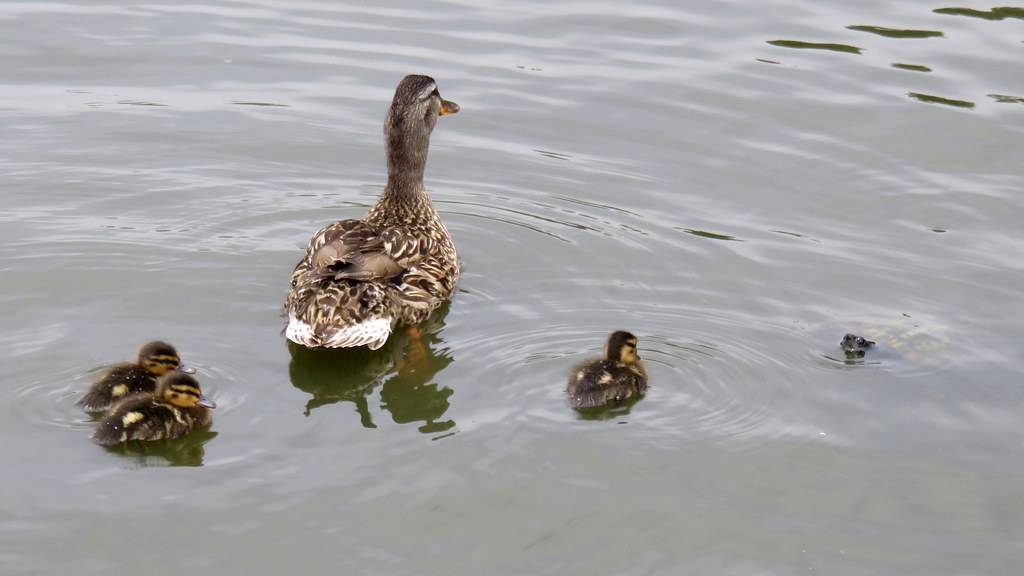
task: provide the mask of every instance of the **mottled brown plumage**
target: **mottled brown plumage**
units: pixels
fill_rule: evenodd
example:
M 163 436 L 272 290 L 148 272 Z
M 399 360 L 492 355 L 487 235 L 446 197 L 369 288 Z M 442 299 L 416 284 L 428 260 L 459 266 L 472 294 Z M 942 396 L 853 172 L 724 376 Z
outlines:
M 194 368 L 182 364 L 177 351 L 171 345 L 161 341 L 151 341 L 138 350 L 135 363 L 127 362 L 119 363 L 109 367 L 98 376 L 84 397 L 77 402 L 76 406 L 88 412 L 102 412 L 107 410 L 117 401 L 135 393 L 154 391 L 157 378 L 161 375 L 176 370 L 191 373 L 195 372 Z
M 375 350 L 384 344 L 396 324 L 414 325 L 422 321 L 450 295 L 460 272 L 455 247 L 424 186 L 423 177 L 430 136 L 439 115 L 458 112 L 458 105 L 442 99 L 433 78 L 410 74 L 398 86 L 384 125 L 388 170 L 387 185 L 373 208 L 360 220 L 342 220 L 320 230 L 311 239 L 305 257 L 296 265 L 283 311 L 288 320 L 286 338 L 308 347 L 353 347 L 365 345 Z
M 173 372 L 158 378 L 155 392 L 145 392 L 134 394 L 114 404 L 98 425 L 92 437 L 93 441 L 102 445 L 112 445 L 132 440 L 148 441 L 174 438 L 211 423 L 213 415 L 208 408 L 215 408 L 216 404 L 206 398 L 202 393 L 198 382 L 187 373 Z
M 647 388 L 647 371 L 637 352 L 637 339 L 633 334 L 623 331 L 616 331 L 610 335 L 605 347 L 605 357 L 601 359 L 593 359 L 578 364 L 571 372 L 567 388 L 568 400 L 572 406 L 581 408 L 605 405 L 610 402 L 620 403 L 627 398 L 640 393 Z

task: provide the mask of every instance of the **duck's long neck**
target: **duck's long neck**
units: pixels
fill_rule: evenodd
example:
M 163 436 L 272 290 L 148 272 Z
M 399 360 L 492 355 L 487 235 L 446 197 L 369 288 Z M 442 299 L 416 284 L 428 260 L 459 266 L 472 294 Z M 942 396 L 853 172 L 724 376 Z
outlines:
M 388 179 L 385 191 L 389 195 L 402 197 L 412 194 L 418 194 L 424 190 L 423 179 L 429 144 L 429 132 L 417 130 L 412 126 L 404 125 L 400 116 L 389 116 L 385 125 L 385 138 L 388 172 Z

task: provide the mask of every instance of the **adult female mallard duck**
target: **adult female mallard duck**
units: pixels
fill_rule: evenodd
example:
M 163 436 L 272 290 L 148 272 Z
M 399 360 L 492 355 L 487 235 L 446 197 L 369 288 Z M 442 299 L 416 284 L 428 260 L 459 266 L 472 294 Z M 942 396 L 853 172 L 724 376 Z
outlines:
M 639 393 L 647 388 L 647 371 L 637 352 L 637 339 L 633 334 L 623 331 L 616 331 L 610 335 L 605 347 L 605 357 L 601 359 L 593 359 L 581 363 L 572 370 L 567 388 L 568 398 L 571 405 L 580 408 L 600 406 L 613 400 L 618 403 L 631 396 Z
M 117 401 L 131 394 L 141 392 L 152 392 L 155 388 L 156 381 L 159 376 L 176 370 L 187 373 L 195 373 L 195 368 L 182 364 L 176 348 L 162 341 L 151 341 L 140 348 L 137 353 L 135 362 L 124 362 L 113 365 L 98 376 L 86 394 L 76 405 L 87 412 L 99 412 L 106 411 Z
M 416 325 L 423 320 L 449 296 L 460 273 L 455 247 L 422 182 L 430 136 L 439 115 L 458 112 L 458 105 L 442 98 L 432 77 L 410 74 L 399 83 L 384 122 L 388 172 L 387 184 L 373 208 L 361 220 L 351 219 L 330 224 L 312 236 L 306 254 L 293 271 L 290 291 L 283 308 L 288 320 L 286 338 L 307 347 L 341 348 L 363 346 L 376 350 L 385 343 L 396 324 Z
M 91 437 L 99 445 L 112 445 L 131 440 L 147 441 L 174 438 L 211 423 L 212 415 L 209 408 L 216 408 L 216 404 L 209 400 L 203 395 L 198 382 L 190 375 L 178 371 L 159 377 L 155 391 L 134 394 L 115 404 L 101 421 Z

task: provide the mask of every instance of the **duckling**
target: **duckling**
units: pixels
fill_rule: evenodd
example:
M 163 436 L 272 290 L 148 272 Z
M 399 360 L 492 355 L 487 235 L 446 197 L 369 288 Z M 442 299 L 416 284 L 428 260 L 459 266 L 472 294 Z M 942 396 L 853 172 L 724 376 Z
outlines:
M 459 112 L 459 105 L 441 98 L 435 79 L 421 75 L 407 75 L 398 85 L 384 124 L 388 176 L 386 185 L 373 208 L 361 220 L 349 219 L 328 225 L 313 236 L 303 259 L 296 265 L 282 315 L 289 320 L 284 334 L 291 341 L 307 347 L 341 348 L 366 346 L 374 351 L 384 345 L 397 324 L 416 326 L 449 297 L 461 272 L 455 246 L 424 185 L 423 178 L 430 136 L 439 116 Z
M 580 408 L 604 405 L 613 399 L 617 405 L 634 394 L 638 394 L 647 388 L 647 371 L 637 352 L 637 338 L 631 333 L 624 331 L 616 331 L 610 335 L 605 347 L 605 358 L 588 360 L 579 364 L 572 370 L 567 389 L 569 401 L 572 406 Z
M 155 391 L 136 393 L 116 403 L 101 421 L 92 436 L 94 442 L 101 445 L 111 445 L 132 440 L 148 441 L 175 438 L 211 423 L 213 415 L 208 408 L 216 408 L 216 404 L 203 395 L 198 382 L 190 375 L 180 372 L 173 372 L 161 376 L 157 381 Z
M 154 391 L 157 377 L 175 370 L 187 373 L 195 373 L 195 368 L 182 364 L 176 348 L 162 341 L 152 341 L 139 348 L 135 363 L 127 362 L 115 364 L 100 374 L 84 397 L 75 404 L 86 412 L 105 412 L 116 402 L 134 393 Z

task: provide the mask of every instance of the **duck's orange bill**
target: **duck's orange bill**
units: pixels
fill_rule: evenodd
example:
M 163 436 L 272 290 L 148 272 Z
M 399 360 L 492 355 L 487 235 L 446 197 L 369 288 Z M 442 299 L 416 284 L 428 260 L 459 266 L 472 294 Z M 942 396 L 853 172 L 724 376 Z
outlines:
M 440 111 L 440 115 L 451 114 L 458 112 L 460 109 L 459 105 L 453 102 L 442 99 Z

